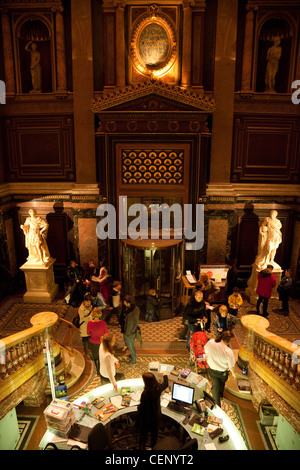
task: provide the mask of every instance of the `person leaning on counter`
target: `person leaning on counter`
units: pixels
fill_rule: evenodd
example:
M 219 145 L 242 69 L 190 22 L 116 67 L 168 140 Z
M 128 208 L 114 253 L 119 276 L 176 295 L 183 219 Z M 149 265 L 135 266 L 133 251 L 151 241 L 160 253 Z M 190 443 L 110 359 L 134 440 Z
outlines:
M 142 377 L 145 385 L 144 390 L 142 393 L 140 403 L 138 406 L 137 421 L 137 425 L 140 435 L 140 439 L 139 446 L 140 450 L 144 450 L 146 447 L 146 443 L 148 432 L 151 434 L 151 447 L 153 448 L 157 442 L 159 422 L 161 418 L 161 411 L 160 398 L 161 394 L 168 386 L 168 377 L 165 371 L 163 374 L 163 382 L 159 383 L 153 373 L 149 372 L 145 372 Z

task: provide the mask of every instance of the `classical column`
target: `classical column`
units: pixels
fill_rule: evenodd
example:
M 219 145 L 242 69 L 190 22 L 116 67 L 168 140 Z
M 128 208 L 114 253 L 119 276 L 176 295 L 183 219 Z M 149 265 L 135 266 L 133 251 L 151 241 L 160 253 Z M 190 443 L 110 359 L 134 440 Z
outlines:
M 238 10 L 238 0 L 223 0 L 218 3 L 216 34 L 216 45 L 214 75 L 214 92 L 216 108 L 213 114 L 213 119 L 211 149 L 210 178 L 207 194 L 212 190 L 214 185 L 222 186 L 223 191 L 225 185 L 230 183 L 232 144 L 235 81 L 236 59 L 237 22 Z
M 300 78 L 300 47 L 298 47 L 298 50 L 296 63 L 295 80 L 299 80 Z
M 13 53 L 11 37 L 10 22 L 7 9 L 6 11 L 2 11 L 2 29 L 3 47 L 4 59 L 5 71 L 5 75 L 6 93 L 8 94 L 16 92 L 15 85 L 14 62 L 13 59 Z
M 124 20 L 124 12 L 126 0 L 120 0 L 115 2 L 116 7 L 116 86 L 121 87 L 125 86 L 125 53 Z
M 91 1 L 72 0 L 71 6 L 72 46 L 73 82 L 73 103 L 74 125 L 75 158 L 76 164 L 76 183 L 85 185 L 89 183 L 92 184 L 96 183 L 96 169 L 95 146 L 94 123 L 94 116 L 90 109 L 92 100 L 94 96 L 93 63 L 92 36 Z
M 65 48 L 64 25 L 63 8 L 56 11 L 56 56 L 57 78 L 57 84 L 56 89 L 60 92 L 67 91 L 66 74 Z
M 252 62 L 253 48 L 253 38 L 254 16 L 254 9 L 247 7 L 247 12 L 246 16 L 245 29 L 244 44 L 243 55 L 242 78 L 242 83 L 241 87 L 242 91 L 251 91 Z
M 191 0 L 183 0 L 183 30 L 182 53 L 182 86 L 188 87 L 191 86 L 191 41 L 192 21 Z

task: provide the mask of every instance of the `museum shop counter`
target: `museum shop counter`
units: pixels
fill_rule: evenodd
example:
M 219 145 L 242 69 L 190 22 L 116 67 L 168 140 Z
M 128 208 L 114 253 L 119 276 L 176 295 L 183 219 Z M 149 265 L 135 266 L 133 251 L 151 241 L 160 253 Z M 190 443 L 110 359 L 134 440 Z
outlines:
M 92 429 L 98 422 L 104 422 L 108 437 L 111 443 L 111 427 L 114 421 L 124 416 L 133 417 L 137 409 L 144 386 L 143 378 L 134 379 L 126 379 L 118 382 L 118 391 L 114 391 L 112 384 L 107 384 L 94 389 L 76 399 L 72 404 L 73 421 Z M 234 424 L 222 409 L 216 406 L 212 409 L 206 408 L 208 417 L 214 418 L 222 424 L 223 431 L 221 436 L 230 436 L 226 442 L 220 443 L 217 437 L 213 439 L 206 433 L 206 442 L 203 442 L 204 436 L 196 433 L 193 425 L 189 422 L 196 419 L 200 416 L 194 400 L 188 421 L 185 415 L 168 407 L 171 395 L 167 389 L 161 396 L 161 408 L 162 414 L 180 425 L 180 437 L 196 438 L 198 443 L 198 450 L 214 449 L 227 450 L 247 450 L 244 440 Z M 201 376 L 198 384 L 193 383 L 196 376 L 192 371 L 188 376 L 189 381 L 176 377 L 172 373 L 174 366 L 159 363 L 158 370 L 151 370 L 159 379 L 162 370 L 168 374 L 170 384 L 173 386 L 174 382 L 195 388 L 194 399 L 198 400 L 202 398 L 206 387 L 207 380 Z M 87 444 L 83 445 L 75 440 L 70 440 L 63 432 L 55 431 L 49 427 L 46 408 L 45 417 L 48 427 L 39 445 L 39 449 L 44 449 L 48 443 L 54 443 L 60 450 L 69 450 L 73 444 L 80 444 L 83 448 L 87 448 Z M 129 406 L 123 406 L 124 394 L 130 396 Z M 149 369 L 154 366 L 151 362 Z M 106 408 L 112 406 L 111 410 Z

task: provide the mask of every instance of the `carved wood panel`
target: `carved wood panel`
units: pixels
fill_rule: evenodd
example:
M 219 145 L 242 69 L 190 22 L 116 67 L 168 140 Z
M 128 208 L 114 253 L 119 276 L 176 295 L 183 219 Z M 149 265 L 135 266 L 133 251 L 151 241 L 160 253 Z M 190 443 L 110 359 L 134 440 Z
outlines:
M 75 180 L 75 174 L 73 124 L 73 119 L 68 116 L 40 116 L 38 117 L 13 117 L 6 121 L 6 139 L 7 155 L 6 172 L 8 181 L 49 181 L 66 180 L 71 181 Z
M 261 116 L 235 116 L 231 181 L 247 183 L 251 182 L 272 183 L 285 183 L 296 184 L 299 182 L 300 150 L 299 141 L 300 129 L 297 117 L 286 117 L 283 122 L 281 117 Z

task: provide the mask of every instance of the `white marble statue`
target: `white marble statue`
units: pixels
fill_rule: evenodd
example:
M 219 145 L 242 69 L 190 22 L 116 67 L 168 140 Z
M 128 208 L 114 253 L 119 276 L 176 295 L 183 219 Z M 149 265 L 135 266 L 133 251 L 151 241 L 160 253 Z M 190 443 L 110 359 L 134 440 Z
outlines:
M 275 90 L 275 78 L 278 71 L 279 61 L 281 57 L 282 49 L 280 46 L 280 38 L 275 36 L 273 46 L 270 47 L 267 52 L 267 63 L 265 77 L 265 91 L 269 91 L 274 92 Z
M 270 210 L 270 217 L 266 217 L 259 229 L 258 252 L 255 260 L 255 264 L 257 268 L 261 270 L 266 268 L 269 263 L 275 268 L 281 268 L 274 260 L 276 252 L 278 247 L 282 241 L 282 234 L 280 230 L 282 226 L 281 222 L 277 218 L 278 214 L 276 210 Z
M 30 68 L 33 90 L 32 88 L 31 93 L 37 92 L 41 92 L 41 75 L 42 71 L 40 61 L 40 54 L 37 50 L 37 45 L 33 42 L 31 41 L 26 44 L 25 49 L 26 51 L 30 53 L 31 57 L 31 63 Z
M 25 236 L 25 245 L 28 250 L 29 254 L 27 261 L 33 264 L 39 263 L 40 264 L 46 264 L 50 259 L 50 255 L 46 241 L 48 230 L 49 225 L 47 221 L 41 217 L 36 215 L 36 211 L 33 209 L 29 209 L 29 217 L 26 218 L 24 225 L 20 225 L 23 231 Z

